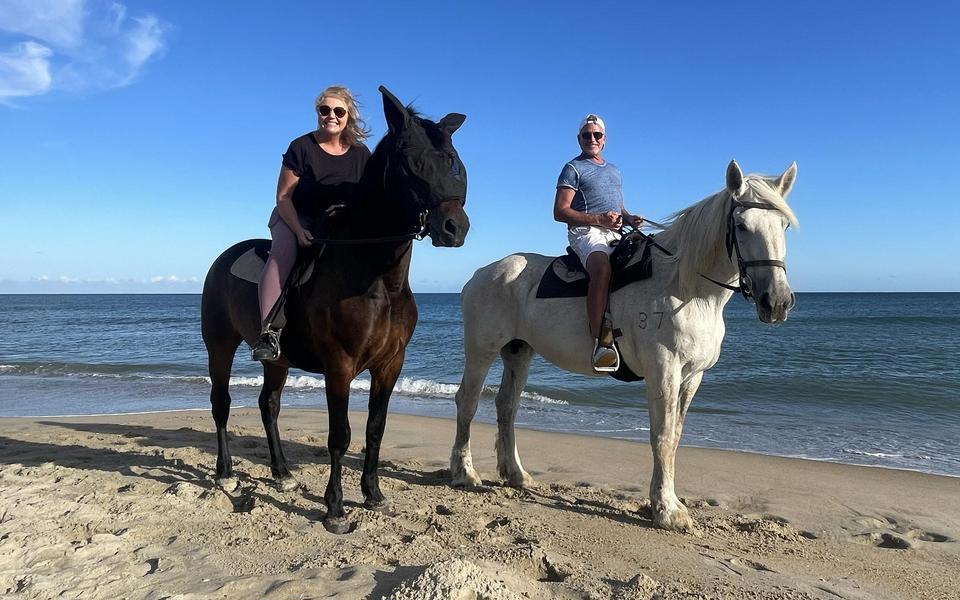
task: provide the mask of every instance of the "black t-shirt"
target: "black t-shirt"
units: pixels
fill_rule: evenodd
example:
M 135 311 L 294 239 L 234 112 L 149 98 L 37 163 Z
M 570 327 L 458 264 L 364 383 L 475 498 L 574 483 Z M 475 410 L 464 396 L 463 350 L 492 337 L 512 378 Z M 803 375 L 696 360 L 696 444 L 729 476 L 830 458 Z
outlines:
M 299 137 L 292 141 L 283 157 L 282 165 L 290 170 L 299 177 L 299 181 L 293 193 L 292 200 L 298 213 L 313 218 L 319 217 L 325 209 L 334 204 L 349 202 L 353 197 L 367 161 L 371 155 L 366 145 L 352 146 L 342 155 L 332 155 L 324 151 L 318 144 L 313 131 Z

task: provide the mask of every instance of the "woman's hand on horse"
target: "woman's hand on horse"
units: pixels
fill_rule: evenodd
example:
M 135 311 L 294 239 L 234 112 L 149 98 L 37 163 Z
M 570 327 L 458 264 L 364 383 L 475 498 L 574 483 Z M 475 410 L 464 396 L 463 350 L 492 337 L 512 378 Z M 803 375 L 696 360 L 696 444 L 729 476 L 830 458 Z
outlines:
M 313 240 L 313 236 L 310 231 L 304 229 L 300 229 L 297 233 L 298 244 L 302 247 L 308 247 L 312 246 Z

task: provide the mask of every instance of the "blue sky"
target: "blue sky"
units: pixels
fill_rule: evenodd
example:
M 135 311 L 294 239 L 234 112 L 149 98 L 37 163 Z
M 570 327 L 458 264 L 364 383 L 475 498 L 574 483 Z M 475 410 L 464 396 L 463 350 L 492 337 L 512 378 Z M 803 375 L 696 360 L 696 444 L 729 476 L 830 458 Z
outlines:
M 476 268 L 517 250 L 559 255 L 566 244 L 564 227 L 551 219 L 555 181 L 564 162 L 576 154 L 576 124 L 587 111 L 602 114 L 608 125 L 607 159 L 621 167 L 628 209 L 657 220 L 722 188 L 726 163 L 734 157 L 747 172 L 779 173 L 795 160 L 800 170 L 791 201 L 802 227 L 789 233 L 788 274 L 797 291 L 960 291 L 960 248 L 954 176 L 960 172 L 960 48 L 955 31 L 960 11 L 953 2 L 922 2 L 908 9 L 896 2 L 725 3 L 705 2 L 540 3 L 196 2 L 103 2 L 92 0 L 4 0 L 0 8 L 0 224 L 8 242 L 0 268 L 0 292 L 198 292 L 207 269 L 219 252 L 241 238 L 266 237 L 281 155 L 290 140 L 315 126 L 312 98 L 329 83 L 345 83 L 357 93 L 374 132 L 370 147 L 385 131 L 378 85 L 385 84 L 404 102 L 412 101 L 430 117 L 460 111 L 469 117 L 454 139 L 470 175 L 467 209 L 473 225 L 463 249 L 436 249 L 423 242 L 415 248 L 411 280 L 415 292 L 458 291 Z

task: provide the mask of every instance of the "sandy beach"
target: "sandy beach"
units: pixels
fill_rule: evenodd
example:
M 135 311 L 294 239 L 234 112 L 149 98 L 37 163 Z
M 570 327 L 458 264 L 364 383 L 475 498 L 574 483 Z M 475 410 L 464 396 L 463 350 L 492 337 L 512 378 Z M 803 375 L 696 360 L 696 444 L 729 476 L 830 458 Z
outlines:
M 494 426 L 475 424 L 473 457 L 485 485 L 468 491 L 450 488 L 446 471 L 453 432 L 452 420 L 395 415 L 390 416 L 381 457 L 382 486 L 390 508 L 375 512 L 360 507 L 359 475 L 365 414 L 351 413 L 354 438 L 344 472 L 344 491 L 353 532 L 337 537 L 322 528 L 323 493 L 327 480 L 326 413 L 319 410 L 285 410 L 281 416 L 281 434 L 302 489 L 283 493 L 272 486 L 258 410 L 235 409 L 230 419 L 231 444 L 240 487 L 228 495 L 212 484 L 216 440 L 208 411 L 70 418 L 0 419 L 0 596 L 14 598 L 132 598 L 157 599 L 246 598 L 462 598 L 768 599 L 960 598 L 960 478 L 683 447 L 679 452 L 677 489 L 699 525 L 694 535 L 652 529 L 647 499 L 651 457 L 647 444 L 523 430 L 517 443 L 537 486 L 524 491 L 503 487 L 495 477 Z

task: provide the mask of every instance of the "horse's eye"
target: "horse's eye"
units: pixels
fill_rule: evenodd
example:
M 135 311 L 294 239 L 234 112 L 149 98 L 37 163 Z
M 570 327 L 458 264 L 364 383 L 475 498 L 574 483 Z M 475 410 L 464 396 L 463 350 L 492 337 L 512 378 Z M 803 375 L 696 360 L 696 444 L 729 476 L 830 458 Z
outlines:
M 738 222 L 736 225 L 737 229 L 741 231 L 747 231 L 747 228 L 744 222 Z

